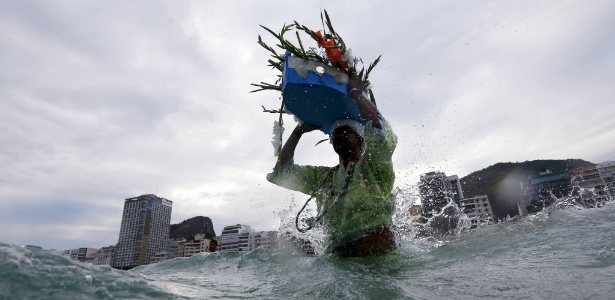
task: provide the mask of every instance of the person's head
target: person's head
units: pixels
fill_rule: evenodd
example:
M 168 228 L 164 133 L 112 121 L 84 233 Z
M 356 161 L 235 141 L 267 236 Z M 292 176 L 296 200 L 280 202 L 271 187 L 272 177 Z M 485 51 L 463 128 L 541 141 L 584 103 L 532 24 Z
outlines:
M 216 240 L 214 239 L 212 239 L 209 244 L 209 252 L 216 252 L 217 250 L 217 246 L 218 244 Z
M 337 121 L 333 124 L 331 129 L 330 140 L 335 152 L 344 160 L 357 160 L 361 157 L 363 150 L 363 141 L 364 127 L 356 121 L 346 119 Z

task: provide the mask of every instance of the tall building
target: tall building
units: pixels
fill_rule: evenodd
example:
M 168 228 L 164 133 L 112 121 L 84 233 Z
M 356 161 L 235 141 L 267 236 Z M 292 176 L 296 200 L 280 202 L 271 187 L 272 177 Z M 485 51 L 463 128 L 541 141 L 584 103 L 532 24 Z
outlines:
M 601 177 L 605 184 L 605 188 L 609 197 L 609 200 L 615 200 L 615 161 L 608 161 L 610 162 L 599 163 L 596 167 Z
M 604 202 L 612 200 L 615 198 L 615 161 L 611 161 L 591 166 L 577 168 L 571 171 L 573 186 L 580 202 L 585 206 L 593 207 L 602 205 Z
M 543 172 L 529 177 L 529 185 L 526 186 L 525 194 L 528 212 L 536 212 L 554 203 L 556 200 L 570 195 L 572 191 L 571 176 L 568 171 L 554 173 L 548 170 L 544 170 Z
M 169 237 L 170 224 L 172 205 L 172 201 L 157 196 L 152 194 L 147 194 L 136 197 L 125 199 L 124 208 L 119 237 L 113 262 L 113 267 L 120 269 L 130 269 L 139 265 L 149 264 L 151 259 L 155 254 L 166 250 Z
M 494 215 L 489 202 L 487 195 L 481 195 L 476 197 L 461 199 L 460 202 L 460 208 L 466 215 L 470 220 L 470 228 L 475 228 L 482 225 L 488 225 L 494 223 Z
M 456 175 L 452 175 L 447 177 L 448 182 L 449 181 L 451 188 L 451 196 L 454 202 L 459 206 L 460 204 L 460 200 L 464 198 L 464 197 L 459 177 Z
M 253 231 L 250 226 L 246 225 L 238 224 L 224 227 L 219 240 L 220 246 L 220 251 L 244 251 L 245 248 L 248 247 L 249 233 Z M 240 250 L 240 235 L 241 237 L 241 245 L 242 245 Z
M 237 251 L 240 252 L 249 252 L 253 250 L 254 238 L 254 231 L 252 230 L 250 231 L 246 231 L 242 233 L 239 234 Z
M 420 180 L 418 184 L 420 197 L 421 198 L 423 215 L 428 218 L 441 213 L 443 207 L 447 205 L 453 198 L 453 190 L 451 186 L 451 183 L 444 172 L 429 172 L 420 176 Z
M 261 248 L 270 249 L 274 249 L 278 247 L 278 232 L 276 231 L 263 231 L 259 232 L 255 232 L 253 240 L 252 249 Z
M 599 172 L 596 166 L 588 166 L 574 169 L 571 172 L 573 188 L 578 201 L 585 207 L 595 207 L 608 200 L 608 190 L 606 189 L 606 185 Z

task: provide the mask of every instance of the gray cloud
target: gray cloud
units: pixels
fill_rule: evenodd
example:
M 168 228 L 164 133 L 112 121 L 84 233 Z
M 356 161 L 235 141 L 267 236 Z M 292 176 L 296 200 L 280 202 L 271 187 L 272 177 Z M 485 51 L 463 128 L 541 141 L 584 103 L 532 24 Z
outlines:
M 615 159 L 610 141 L 615 138 L 613 111 L 615 56 L 613 3 L 594 0 L 590 5 L 567 1 L 492 3 L 443 2 L 433 3 L 388 1 L 373 3 L 336 2 L 294 3 L 267 1 L 236 3 L 216 1 L 178 3 L 161 1 L 119 2 L 30 1 L 0 3 L 0 22 L 5 29 L 0 34 L 0 154 L 0 221 L 2 242 L 61 248 L 84 246 L 98 247 L 116 243 L 124 198 L 152 192 L 174 201 L 172 221 L 176 223 L 199 214 L 211 217 L 218 233 L 225 224 L 246 223 L 258 229 L 274 229 L 280 220 L 276 213 L 289 208 L 292 198 L 301 203 L 304 196 L 269 184 L 264 178 L 275 162 L 270 141 L 274 116 L 261 112 L 261 104 L 271 109 L 279 107 L 279 93 L 250 93 L 250 83 L 275 80 L 276 73 L 266 68 L 267 53 L 255 43 L 259 33 L 273 45 L 273 40 L 257 25 L 262 24 L 276 30 L 293 19 L 318 29 L 320 9 L 326 8 L 354 53 L 369 62 L 382 53 L 382 61 L 371 76 L 379 106 L 400 138 L 394 158 L 398 187 L 414 184 L 419 174 L 436 169 L 462 176 L 500 161 L 520 161 L 544 158 L 581 158 L 596 162 Z M 311 134 L 299 145 L 296 160 L 304 164 L 336 165 L 337 159 L 327 143 L 314 147 L 324 134 Z M 291 117 L 286 118 L 287 134 L 294 124 Z

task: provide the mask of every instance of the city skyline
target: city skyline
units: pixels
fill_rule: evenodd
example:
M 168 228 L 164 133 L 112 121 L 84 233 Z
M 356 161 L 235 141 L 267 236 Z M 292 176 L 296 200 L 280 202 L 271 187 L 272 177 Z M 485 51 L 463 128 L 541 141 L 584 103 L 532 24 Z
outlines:
M 397 178 L 396 186 L 402 189 L 414 186 L 420 174 L 434 170 L 463 176 L 499 162 L 577 158 L 597 163 L 615 160 L 612 142 L 615 138 L 614 102 L 615 48 L 615 3 L 608 1 L 560 1 L 499 3 L 445 1 L 431 4 L 418 1 L 371 3 L 317 1 L 292 3 L 277 1 L 230 3 L 219 1 L 177 3 L 161 1 L 84 3 L 75 1 L 1 2 L 0 21 L 7 30 L 1 31 L 0 108 L 5 113 L 0 120 L 0 173 L 0 242 L 60 249 L 117 244 L 123 200 L 130 195 L 156 194 L 174 201 L 172 224 L 196 215 L 210 216 L 218 233 L 225 224 L 246 223 L 263 230 L 277 229 L 281 213 L 293 214 L 292 201 L 303 202 L 305 195 L 280 189 L 264 179 L 275 163 L 271 143 L 273 122 L 277 116 L 262 112 L 261 104 L 270 110 L 279 108 L 279 94 L 272 92 L 249 93 L 250 83 L 275 80 L 276 73 L 265 66 L 269 54 L 256 43 L 259 34 L 271 44 L 269 36 L 259 25 L 277 30 L 294 20 L 318 29 L 321 10 L 326 8 L 336 28 L 356 55 L 369 62 L 382 54 L 382 60 L 370 75 L 379 108 L 400 139 L 393 160 Z M 313 146 L 326 135 L 315 133 L 305 136 L 297 150 L 296 163 L 334 166 L 338 160 L 328 143 Z M 294 125 L 292 117 L 286 118 L 286 138 Z
M 520 182 L 521 186 L 528 184 L 525 190 L 521 190 L 515 202 L 518 206 L 518 214 L 523 215 L 537 211 L 527 211 L 537 200 L 544 204 L 541 209 L 556 204 L 552 198 L 553 194 L 565 193 L 558 197 L 570 206 L 572 198 L 580 207 L 593 208 L 599 207 L 612 200 L 615 192 L 615 160 L 589 166 L 583 166 L 556 173 L 552 173 L 548 168 L 531 174 Z M 465 198 L 459 176 L 455 175 L 447 176 L 444 172 L 436 171 L 431 171 L 420 176 L 420 181 L 417 185 L 420 201 L 412 204 L 408 212 L 413 218 L 412 224 L 424 224 L 427 219 L 442 212 L 442 208 L 452 203 L 456 205 L 459 215 L 464 215 L 469 221 L 460 223 L 455 226 L 463 226 L 472 229 L 485 225 L 491 225 L 496 223 L 496 218 L 491 207 L 493 199 L 489 200 L 488 195 L 477 195 Z M 220 251 L 238 248 L 239 236 L 243 233 L 251 233 L 278 232 L 278 230 L 270 231 L 257 231 L 247 224 L 224 225 L 220 235 L 215 236 L 221 247 Z M 144 217 L 128 218 L 128 222 L 124 222 L 125 217 L 131 215 L 131 211 L 137 212 L 137 207 L 145 208 L 145 203 L 134 204 L 132 209 L 127 209 L 128 202 L 148 202 L 152 200 L 168 206 L 168 215 L 163 223 L 169 221 L 172 201 L 152 194 L 148 194 L 126 199 L 119 241 L 123 239 L 128 223 L 138 223 Z M 72 257 L 72 250 L 90 249 L 82 247 L 73 249 L 64 249 L 65 254 L 71 253 L 71 258 L 77 259 L 77 253 Z M 181 239 L 171 238 L 170 232 L 164 242 L 176 241 Z M 194 216 L 179 223 L 202 217 L 209 218 L 205 216 Z M 508 221 L 511 215 L 497 222 Z M 193 238 L 200 235 L 204 238 L 206 233 L 198 233 Z M 158 249 L 149 253 L 153 255 L 162 249 Z M 116 248 L 117 244 L 102 248 Z M 235 243 L 228 244 L 229 240 L 236 240 Z M 536 181 L 540 176 L 546 180 Z M 547 190 L 541 191 L 544 186 Z M 163 260 L 169 258 L 165 255 Z M 288 230 L 286 234 L 292 233 Z

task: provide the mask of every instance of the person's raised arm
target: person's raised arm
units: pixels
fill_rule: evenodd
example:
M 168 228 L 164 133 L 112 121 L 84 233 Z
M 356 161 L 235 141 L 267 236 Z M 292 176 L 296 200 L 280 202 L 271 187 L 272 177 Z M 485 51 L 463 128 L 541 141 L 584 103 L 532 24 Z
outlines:
M 306 133 L 318 129 L 318 127 L 305 123 L 299 123 L 295 128 L 283 146 L 281 150 L 279 160 L 279 164 L 282 166 L 290 160 L 294 158 L 294 153 L 300 139 L 303 133 Z
M 373 126 L 379 129 L 381 128 L 380 119 L 380 114 L 378 110 L 374 104 L 367 98 L 363 95 L 364 87 L 364 82 L 355 74 L 350 76 L 348 84 L 348 93 L 350 97 L 354 99 L 358 107 L 361 117 L 367 122 L 371 121 Z

